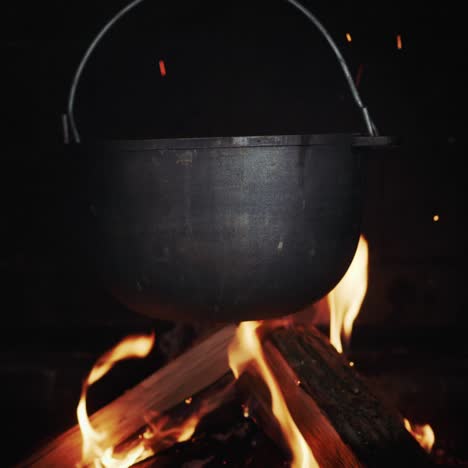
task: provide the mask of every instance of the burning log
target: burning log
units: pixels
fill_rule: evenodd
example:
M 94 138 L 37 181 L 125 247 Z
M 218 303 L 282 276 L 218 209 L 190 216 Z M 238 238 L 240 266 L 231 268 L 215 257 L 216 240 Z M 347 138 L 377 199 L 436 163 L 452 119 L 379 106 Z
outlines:
M 330 343 L 327 337 L 314 328 L 299 326 L 286 326 L 266 322 L 259 328 L 266 362 L 277 382 L 293 420 L 314 456 L 319 466 L 378 467 L 405 465 L 415 467 L 430 466 L 430 459 L 406 429 L 402 418 L 396 409 L 388 405 L 373 391 L 365 380 Z M 114 447 L 122 446 L 133 438 L 139 438 L 148 426 L 148 416 L 155 412 L 161 414 L 177 407 L 191 396 L 198 401 L 213 398 L 213 393 L 206 389 L 233 380 L 228 359 L 228 350 L 236 334 L 235 326 L 227 326 L 212 334 L 132 389 L 91 416 L 92 427 L 106 432 L 107 442 Z M 236 387 L 243 396 L 252 420 L 287 453 L 289 448 L 285 442 L 284 431 L 278 426 L 278 418 L 272 409 L 272 392 L 259 377 L 258 363 L 250 362 L 240 377 Z M 81 430 L 76 426 L 50 442 L 17 467 L 74 467 L 81 462 Z M 145 466 L 159 466 L 156 457 L 154 463 Z M 163 443 L 159 447 L 167 448 Z
M 433 465 L 431 459 L 405 428 L 404 420 L 396 409 L 375 393 L 363 377 L 335 349 L 324 335 L 314 328 L 299 326 L 278 326 L 266 323 L 260 330 L 265 358 L 277 381 L 294 421 L 311 450 L 318 465 L 350 468 L 399 466 L 428 467 Z M 272 410 L 271 389 L 267 388 L 264 377 L 259 374 L 257 361 L 252 361 L 241 374 L 237 386 L 244 398 L 244 415 L 253 420 L 287 455 L 289 448 L 284 439 L 284 435 Z M 180 445 L 172 454 L 173 458 L 169 458 L 169 467 L 174 460 L 190 462 L 190 454 L 197 453 L 199 458 L 210 460 L 216 457 L 207 444 L 205 434 L 200 438 L 195 437 L 189 445 Z M 163 458 L 157 457 L 144 463 L 145 468 L 164 468 L 168 460 L 166 452 Z M 268 466 L 283 466 L 286 457 L 274 464 L 270 461 Z M 206 466 L 218 466 L 209 462 Z M 215 450 L 215 443 L 210 446 Z
M 99 410 L 90 419 L 94 431 L 106 434 L 106 442 L 111 446 L 116 447 L 126 442 L 133 436 L 137 437 L 145 430 L 150 416 L 155 413 L 160 414 L 176 406 L 187 398 L 215 383 L 229 372 L 229 367 L 226 350 L 235 333 L 235 326 L 227 326 L 214 333 L 128 391 L 124 394 Z M 17 465 L 18 467 L 75 468 L 82 460 L 82 438 L 80 427 L 76 425 L 54 439 Z
M 427 467 L 433 464 L 427 454 L 405 428 L 404 420 L 397 410 L 385 401 L 384 397 L 373 390 L 369 384 L 330 343 L 327 337 L 313 327 L 268 327 L 262 332 L 266 359 L 280 385 L 293 417 L 321 466 L 345 466 L 388 467 L 398 466 Z M 254 376 L 240 381 L 245 396 L 251 398 L 255 393 L 259 422 L 266 431 L 276 438 L 273 419 L 269 410 L 269 398 L 255 376 L 255 369 L 250 369 L 249 373 Z

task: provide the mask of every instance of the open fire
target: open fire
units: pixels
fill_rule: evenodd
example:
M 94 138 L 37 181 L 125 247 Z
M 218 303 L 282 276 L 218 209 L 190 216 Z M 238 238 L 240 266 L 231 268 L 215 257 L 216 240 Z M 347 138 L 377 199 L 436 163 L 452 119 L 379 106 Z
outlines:
M 419 425 L 410 423 L 408 419 L 404 418 L 404 424 L 405 428 L 409 431 L 418 442 L 424 450 L 425 449 L 429 454 L 432 450 L 433 446 L 435 442 L 435 436 L 434 432 L 432 428 L 429 424 Z
M 145 416 L 147 424 L 138 437 L 118 449 L 109 441 L 106 431 L 98 431 L 94 429 L 88 416 L 86 408 L 86 400 L 88 388 L 103 377 L 117 362 L 126 359 L 147 357 L 154 345 L 155 337 L 152 333 L 151 335 L 133 335 L 125 338 L 98 360 L 85 380 L 82 387 L 81 397 L 77 409 L 77 416 L 82 438 L 82 459 L 79 467 L 93 466 L 97 468 L 124 468 L 129 467 L 154 455 L 157 451 L 177 443 L 189 440 L 193 435 L 200 420 L 207 414 L 214 410 L 223 402 L 225 392 L 219 392 L 215 397 L 208 400 L 203 400 L 193 412 L 181 420 L 171 420 L 170 416 L 149 413 Z M 185 402 L 186 406 L 192 404 L 192 397 L 186 397 Z
M 88 388 L 103 377 L 116 363 L 124 359 L 135 358 L 143 358 L 147 356 L 153 347 L 155 338 L 153 334 L 148 336 L 130 336 L 124 339 L 112 349 L 103 355 L 96 363 L 83 383 L 81 395 L 77 410 L 77 417 L 82 434 L 83 441 L 82 450 L 82 465 L 86 466 L 91 463 L 98 467 L 107 467 L 105 468 L 130 466 L 138 461 L 154 454 L 146 449 L 143 442 L 139 441 L 122 456 L 117 458 L 114 454 L 114 447 L 107 445 L 107 434 L 104 432 L 99 432 L 93 429 L 88 417 L 86 405 L 86 400 Z
M 147 425 L 138 437 L 118 449 L 107 440 L 107 434 L 103 431 L 95 431 L 87 415 L 86 402 L 88 388 L 103 377 L 116 363 L 124 359 L 146 357 L 153 347 L 155 338 L 152 334 L 127 337 L 100 358 L 93 367 L 83 384 L 81 397 L 77 410 L 78 421 L 82 437 L 82 467 L 87 466 L 114 468 L 125 468 L 155 455 L 160 450 L 177 443 L 189 440 L 194 434 L 198 424 L 205 415 L 221 405 L 224 397 L 222 391 L 214 397 L 203 401 L 191 414 L 181 421 L 174 421 L 167 415 L 146 414 Z M 254 365 L 258 373 L 266 385 L 271 396 L 271 410 L 278 423 L 285 442 L 291 452 L 291 468 L 306 468 L 319 466 L 310 446 L 299 429 L 289 409 L 287 399 L 283 393 L 282 386 L 271 369 L 265 356 L 259 331 L 263 328 L 271 328 L 288 325 L 289 320 L 243 322 L 238 326 L 235 334 L 228 347 L 229 367 L 237 380 L 249 366 Z M 354 258 L 347 272 L 337 286 L 316 306 L 321 312 L 325 309 L 329 317 L 330 342 L 340 354 L 349 346 L 353 325 L 362 305 L 367 289 L 368 267 L 368 245 L 365 237 L 361 236 Z M 405 418 L 404 427 L 427 452 L 431 452 L 435 439 L 434 432 L 429 425 L 417 426 Z M 189 394 L 184 401 L 187 406 L 191 406 L 192 398 Z M 245 417 L 249 417 L 249 409 L 244 405 L 243 412 Z M 310 317 L 310 325 L 314 325 L 314 318 Z M 302 384 L 297 380 L 296 385 Z
M 272 403 L 272 410 L 274 415 L 278 421 L 284 437 L 292 453 L 292 457 L 291 468 L 313 468 L 319 466 L 313 455 L 311 450 L 294 421 L 289 411 L 288 406 L 282 393 L 280 385 L 269 367 L 263 352 L 261 342 L 256 329 L 261 326 L 261 322 L 242 322 L 239 326 L 234 340 L 229 349 L 229 360 L 230 366 L 237 379 L 244 371 L 247 365 L 254 362 L 261 376 L 267 385 L 271 395 Z

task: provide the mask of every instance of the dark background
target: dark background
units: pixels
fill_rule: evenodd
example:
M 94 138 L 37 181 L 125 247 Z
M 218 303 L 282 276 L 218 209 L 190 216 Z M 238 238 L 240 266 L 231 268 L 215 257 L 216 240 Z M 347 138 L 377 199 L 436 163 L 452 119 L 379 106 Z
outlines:
M 466 455 L 462 422 L 468 413 L 464 395 L 467 385 L 465 266 L 464 205 L 466 138 L 467 35 L 464 15 L 458 2 L 427 3 L 303 1 L 331 32 L 355 77 L 361 65 L 360 93 L 381 134 L 401 137 L 400 147 L 371 156 L 367 165 L 368 190 L 362 227 L 370 248 L 369 290 L 356 323 L 352 347 L 362 358 L 363 370 L 409 391 L 404 410 L 433 423 L 441 446 L 462 458 Z M 63 218 L 63 193 L 68 184 L 63 168 L 68 156 L 63 144 L 62 119 L 73 74 L 87 46 L 100 28 L 126 2 L 104 1 L 33 2 L 29 0 L 4 5 L 1 19 L 2 85 L 0 91 L 4 119 L 2 144 L 0 282 L 2 289 L 2 339 L 0 343 L 0 368 L 4 422 L 10 430 L 11 461 L 22 457 L 35 443 L 75 423 L 74 411 L 81 381 L 96 357 L 130 332 L 156 330 L 157 335 L 172 329 L 174 324 L 141 317 L 116 302 L 81 268 L 77 252 L 70 250 Z M 142 138 L 344 132 L 362 132 L 366 130 L 334 55 L 316 28 L 285 1 L 267 1 L 211 2 L 144 2 L 114 27 L 97 48 L 85 70 L 77 92 L 75 112 L 82 139 L 97 137 Z M 161 364 L 168 355 L 158 345 L 150 364 L 121 365 L 112 386 L 115 394 Z M 157 61 L 164 59 L 168 76 L 161 77 Z M 96 399 L 96 405 L 113 396 L 109 391 Z M 401 33 L 403 49 L 396 48 L 396 35 Z M 352 34 L 353 42 L 346 42 L 345 32 Z

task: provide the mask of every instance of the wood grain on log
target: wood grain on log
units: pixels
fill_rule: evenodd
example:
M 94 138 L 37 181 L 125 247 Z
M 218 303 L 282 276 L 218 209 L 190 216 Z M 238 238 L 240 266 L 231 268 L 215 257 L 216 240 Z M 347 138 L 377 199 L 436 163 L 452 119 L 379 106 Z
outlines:
M 300 382 L 300 388 L 307 396 L 306 402 L 313 402 L 324 417 L 360 462 L 369 467 L 389 467 L 399 466 L 426 467 L 432 464 L 429 457 L 404 427 L 403 420 L 397 409 L 389 405 L 373 390 L 369 384 L 330 343 L 327 337 L 314 328 L 294 327 L 280 327 L 272 330 L 267 337 L 266 353 L 269 363 L 284 388 L 286 381 L 291 380 L 290 371 L 294 372 L 293 377 Z M 316 431 L 303 415 L 309 403 L 296 404 L 297 408 L 293 413 L 299 426 L 306 425 L 305 434 Z M 311 437 L 310 443 L 312 448 L 316 445 Z M 317 455 L 322 448 L 322 444 L 318 444 Z M 279 353 L 273 351 L 268 344 L 272 345 Z

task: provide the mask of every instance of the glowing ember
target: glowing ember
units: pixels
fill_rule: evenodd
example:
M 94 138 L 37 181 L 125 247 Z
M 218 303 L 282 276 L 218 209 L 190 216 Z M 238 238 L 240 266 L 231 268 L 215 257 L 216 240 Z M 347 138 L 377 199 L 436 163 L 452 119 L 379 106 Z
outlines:
M 356 87 L 359 87 L 362 77 L 364 68 L 364 64 L 360 63 L 362 64 L 359 64 L 358 69 L 356 74 L 355 83 Z
M 166 76 L 166 69 L 165 62 L 163 60 L 159 60 L 159 65 L 160 73 L 162 77 Z
M 236 335 L 229 347 L 229 364 L 237 380 L 250 363 L 255 364 L 261 376 L 267 385 L 271 395 L 272 403 L 272 411 L 278 422 L 291 451 L 292 457 L 291 468 L 308 468 L 319 467 L 310 448 L 295 423 L 290 413 L 279 385 L 267 363 L 257 332 L 257 328 L 261 325 L 261 322 L 242 322 L 237 329 Z
M 354 322 L 359 312 L 367 290 L 368 278 L 368 244 L 364 236 L 361 234 L 355 255 L 346 273 L 339 283 L 327 296 L 327 300 L 330 311 L 330 340 L 333 346 L 342 354 L 343 348 L 341 339 L 342 333 L 348 345 L 350 340 Z
M 152 455 L 152 451 L 148 451 L 142 442 L 138 442 L 135 446 L 127 450 L 123 458 L 118 458 L 114 457 L 114 449 L 105 442 L 107 437 L 105 432 L 99 432 L 94 430 L 87 415 L 86 402 L 87 391 L 89 386 L 101 379 L 118 361 L 131 358 L 142 358 L 147 356 L 153 347 L 154 343 L 154 334 L 148 335 L 139 335 L 127 337 L 106 353 L 98 360 L 83 383 L 80 400 L 77 409 L 77 416 L 83 440 L 82 449 L 82 461 L 83 465 L 89 465 L 97 467 L 121 468 L 128 467 L 140 460 Z
M 402 39 L 400 34 L 398 34 L 396 38 L 397 45 L 397 49 L 400 50 L 402 49 Z
M 352 42 L 352 37 L 350 33 L 346 33 L 346 38 L 348 42 Z
M 429 453 L 432 451 L 433 446 L 435 442 L 435 435 L 432 427 L 428 424 L 421 425 L 411 424 L 408 419 L 404 418 L 404 425 L 407 430 L 412 434 L 415 439 L 426 452 Z

